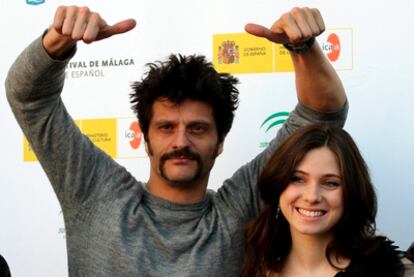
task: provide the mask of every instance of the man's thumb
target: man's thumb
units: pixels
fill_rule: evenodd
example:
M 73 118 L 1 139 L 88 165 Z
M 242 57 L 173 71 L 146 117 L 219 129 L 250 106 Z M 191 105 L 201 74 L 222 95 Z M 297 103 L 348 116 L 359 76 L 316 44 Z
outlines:
M 98 40 L 104 39 L 114 35 L 121 34 L 129 31 L 136 27 L 136 21 L 133 19 L 128 19 L 119 22 L 111 26 L 107 26 L 102 30 L 100 32 L 98 36 Z

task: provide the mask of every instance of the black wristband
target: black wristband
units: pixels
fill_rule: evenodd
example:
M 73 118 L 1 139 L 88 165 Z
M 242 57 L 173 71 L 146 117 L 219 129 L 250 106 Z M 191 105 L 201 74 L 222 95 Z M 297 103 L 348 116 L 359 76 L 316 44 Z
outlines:
M 308 51 L 313 45 L 315 41 L 315 38 L 313 37 L 308 40 L 304 42 L 299 44 L 287 43 L 283 44 L 285 48 L 291 52 L 298 54 L 302 54 Z

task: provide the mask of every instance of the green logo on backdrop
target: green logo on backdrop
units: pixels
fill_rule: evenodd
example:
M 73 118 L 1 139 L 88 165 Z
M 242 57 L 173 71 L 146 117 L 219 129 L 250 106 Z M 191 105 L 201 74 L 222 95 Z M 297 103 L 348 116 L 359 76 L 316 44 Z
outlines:
M 272 114 L 265 119 L 261 125 L 260 128 L 262 128 L 265 126 L 267 126 L 265 130 L 265 134 L 273 128 L 284 123 L 286 120 L 289 114 L 289 112 L 278 112 L 273 114 Z M 259 145 L 260 148 L 264 148 L 268 146 L 269 145 L 269 141 L 263 141 L 265 142 L 260 142 Z

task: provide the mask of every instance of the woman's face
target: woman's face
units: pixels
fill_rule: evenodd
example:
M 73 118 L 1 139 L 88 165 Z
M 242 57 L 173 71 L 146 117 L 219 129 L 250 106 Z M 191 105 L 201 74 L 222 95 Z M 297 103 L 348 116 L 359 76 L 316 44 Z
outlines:
M 289 223 L 292 236 L 299 235 L 306 235 L 331 238 L 333 228 L 341 218 L 343 213 L 343 182 L 336 156 L 328 147 L 321 147 L 309 151 L 298 165 L 287 188 L 281 193 L 279 202 L 281 211 Z

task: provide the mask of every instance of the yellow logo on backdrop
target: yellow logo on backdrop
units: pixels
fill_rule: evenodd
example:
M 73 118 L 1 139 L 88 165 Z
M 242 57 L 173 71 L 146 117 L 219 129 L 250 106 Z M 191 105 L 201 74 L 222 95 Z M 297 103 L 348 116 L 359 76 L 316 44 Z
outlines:
M 75 123 L 80 129 L 82 133 L 89 137 L 90 140 L 97 146 L 105 152 L 112 157 L 116 157 L 116 149 L 117 145 L 116 134 L 117 133 L 116 129 L 117 119 L 114 118 L 110 119 L 96 119 L 76 120 Z M 27 139 L 24 137 L 23 145 L 24 149 L 23 153 L 23 157 L 24 161 L 28 162 L 33 161 L 37 161 L 37 158 Z
M 27 162 L 37 161 L 38 160 L 35 153 L 34 152 L 26 137 L 24 137 L 23 140 L 23 160 Z M 75 123 L 79 128 L 80 124 L 80 120 L 75 120 Z
M 274 71 L 277 72 L 293 72 L 294 70 L 293 62 L 292 61 L 289 52 L 283 45 L 279 44 L 274 44 L 275 53 L 274 66 Z
M 219 34 L 213 35 L 213 62 L 215 67 L 218 72 L 237 73 L 259 73 L 282 72 L 292 72 L 294 69 L 292 61 L 288 51 L 282 46 L 284 45 L 275 44 L 263 38 L 256 37 L 246 33 L 234 33 L 232 34 Z
M 24 136 L 23 143 L 23 149 L 24 147 L 23 153 L 23 157 L 24 161 L 30 162 L 33 161 L 37 161 L 37 158 L 34 152 L 27 139 Z
M 258 73 L 273 72 L 273 43 L 272 43 L 266 39 L 260 38 L 244 33 L 237 33 L 233 34 L 218 34 L 213 36 L 213 62 L 217 71 L 231 73 Z
M 82 120 L 80 125 L 82 133 L 89 137 L 90 140 L 97 146 L 109 155 L 109 156 L 114 157 L 116 156 L 116 119 L 90 119 L 86 120 Z
M 294 67 L 289 52 L 283 45 L 273 43 L 264 38 L 259 38 L 246 33 L 230 33 L 228 34 L 217 34 L 213 35 L 213 64 L 217 71 L 235 74 L 248 73 L 294 72 Z M 321 47 L 325 54 L 336 70 L 344 70 L 353 68 L 352 29 L 348 28 L 332 29 L 328 30 L 318 38 L 322 42 Z

